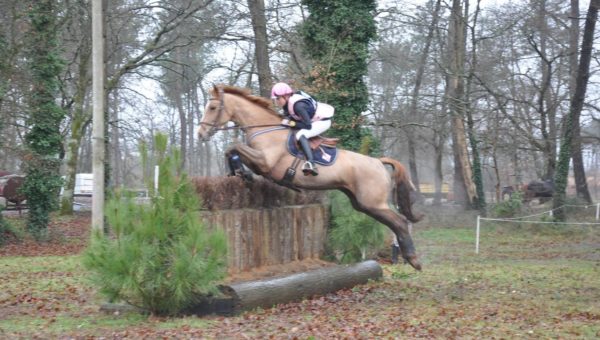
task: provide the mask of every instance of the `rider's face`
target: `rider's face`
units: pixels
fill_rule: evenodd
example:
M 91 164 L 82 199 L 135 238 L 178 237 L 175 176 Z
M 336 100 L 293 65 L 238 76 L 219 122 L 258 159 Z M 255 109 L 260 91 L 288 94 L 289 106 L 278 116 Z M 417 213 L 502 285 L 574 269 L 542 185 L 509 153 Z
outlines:
M 275 104 L 280 107 L 283 107 L 287 101 L 287 97 L 285 96 L 277 96 L 274 100 Z

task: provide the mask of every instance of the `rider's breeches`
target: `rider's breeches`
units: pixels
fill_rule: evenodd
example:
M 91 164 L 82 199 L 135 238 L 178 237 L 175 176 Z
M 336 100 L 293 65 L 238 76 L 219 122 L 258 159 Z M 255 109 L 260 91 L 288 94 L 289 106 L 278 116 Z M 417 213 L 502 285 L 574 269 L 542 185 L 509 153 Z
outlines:
M 296 138 L 299 140 L 301 136 L 305 136 L 308 139 L 312 137 L 314 137 L 324 132 L 328 129 L 329 129 L 333 121 L 329 120 L 322 120 L 320 121 L 316 121 L 311 123 L 311 129 L 303 129 L 299 130 L 296 134 Z

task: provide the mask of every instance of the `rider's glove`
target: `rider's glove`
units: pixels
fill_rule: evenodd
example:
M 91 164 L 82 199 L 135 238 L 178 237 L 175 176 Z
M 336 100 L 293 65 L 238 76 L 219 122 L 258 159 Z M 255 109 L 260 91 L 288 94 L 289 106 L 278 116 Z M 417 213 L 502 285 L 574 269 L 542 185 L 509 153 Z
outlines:
M 309 129 L 309 131 L 312 127 L 312 124 L 307 124 L 302 121 L 297 121 L 299 122 L 296 122 L 295 126 L 300 129 Z
M 292 127 L 294 127 L 296 124 L 296 122 L 292 120 L 288 119 L 283 119 L 281 123 L 281 125 Z

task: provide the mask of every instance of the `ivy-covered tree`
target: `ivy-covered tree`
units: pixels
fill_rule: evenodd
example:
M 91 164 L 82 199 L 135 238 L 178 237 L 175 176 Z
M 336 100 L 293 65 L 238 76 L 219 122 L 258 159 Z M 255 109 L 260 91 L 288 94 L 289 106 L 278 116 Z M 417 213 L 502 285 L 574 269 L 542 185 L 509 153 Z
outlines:
M 595 28 L 598 17 L 598 11 L 600 8 L 600 0 L 591 0 L 589 6 L 584 27 L 584 33 L 581 46 L 580 59 L 576 76 L 575 92 L 571 100 L 570 107 L 570 111 L 565 120 L 565 125 L 554 182 L 555 182 L 555 191 L 553 199 L 554 217 L 556 221 L 562 221 L 566 220 L 564 205 L 566 198 L 566 190 L 568 178 L 569 165 L 572 155 L 573 132 L 575 124 L 582 110 L 585 98 L 590 75 L 590 66 L 592 55 Z
M 301 27 L 306 52 L 313 63 L 312 68 L 307 80 L 319 100 L 331 104 L 336 108 L 335 121 L 331 131 L 334 136 L 341 138 L 344 147 L 357 151 L 366 149 L 363 144 L 368 144 L 371 154 L 376 148 L 369 130 L 362 126 L 362 114 L 367 108 L 369 94 L 363 77 L 367 74 L 368 45 L 376 36 L 376 26 L 374 18 L 377 3 L 373 0 L 334 0 L 330 1 L 302 0 L 310 14 Z
M 7 62 L 8 48 L 8 44 L 4 33 L 0 28 L 0 109 L 2 105 L 7 89 L 8 83 L 8 77 L 6 77 L 6 72 L 9 66 Z M 4 117 L 0 114 L 0 133 L 2 132 L 4 125 Z M 1 142 L 2 142 L 0 139 L 0 147 L 2 147 Z
M 62 148 L 62 138 L 60 132 L 60 125 L 64 117 L 64 112 L 56 102 L 59 87 L 58 77 L 63 67 L 63 63 L 59 55 L 57 45 L 57 17 L 56 10 L 57 2 L 50 0 L 31 1 L 29 9 L 30 31 L 28 35 L 27 50 L 28 68 L 31 74 L 32 81 L 29 102 L 29 114 L 27 119 L 28 131 L 25 138 L 27 150 L 24 160 L 25 170 L 27 176 L 22 190 L 26 196 L 30 211 L 28 225 L 28 231 L 38 238 L 44 236 L 49 220 L 49 213 L 57 208 L 58 194 L 62 181 L 59 172 L 60 162 L 59 155 Z

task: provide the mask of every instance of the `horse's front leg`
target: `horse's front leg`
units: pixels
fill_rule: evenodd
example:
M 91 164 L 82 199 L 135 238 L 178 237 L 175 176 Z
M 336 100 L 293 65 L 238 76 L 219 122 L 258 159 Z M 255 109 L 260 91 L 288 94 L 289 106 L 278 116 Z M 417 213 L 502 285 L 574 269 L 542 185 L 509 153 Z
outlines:
M 233 151 L 237 151 L 241 157 L 242 163 L 247 166 L 255 173 L 260 175 L 268 173 L 270 170 L 269 164 L 268 166 L 264 153 L 262 151 L 254 149 L 245 144 L 236 144 L 228 148 L 226 152 L 226 156 L 229 157 Z

